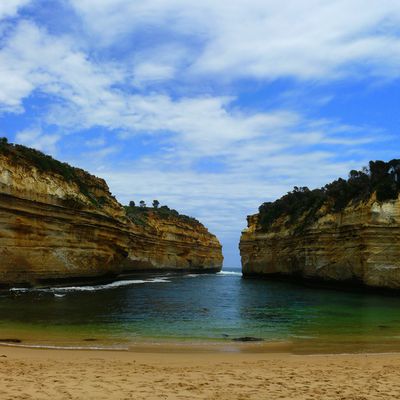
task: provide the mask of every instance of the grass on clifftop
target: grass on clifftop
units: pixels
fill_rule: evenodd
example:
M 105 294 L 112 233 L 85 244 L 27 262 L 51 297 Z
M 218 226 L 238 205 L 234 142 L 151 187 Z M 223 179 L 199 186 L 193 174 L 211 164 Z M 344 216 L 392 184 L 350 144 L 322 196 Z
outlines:
M 45 154 L 38 150 L 21 145 L 8 143 L 7 138 L 0 138 L 0 153 L 8 157 L 18 163 L 37 168 L 39 171 L 51 173 L 59 175 L 63 177 L 65 181 L 76 183 L 81 193 L 87 197 L 95 206 L 100 206 L 105 202 L 101 199 L 97 199 L 94 195 L 90 193 L 89 189 L 85 181 L 84 176 L 90 177 L 90 174 L 81 169 L 73 167 L 66 163 L 57 160 L 50 156 Z M 74 205 L 78 208 L 78 204 Z
M 158 201 L 154 201 L 157 202 L 153 207 L 148 207 L 142 202 L 141 206 L 136 206 L 133 201 L 127 206 L 123 206 L 129 219 L 131 219 L 135 224 L 144 226 L 148 224 L 147 220 L 151 213 L 155 214 L 159 217 L 163 219 L 178 219 L 184 222 L 193 225 L 197 225 L 201 223 L 197 219 L 181 214 L 177 210 L 171 209 L 165 205 L 159 207 Z
M 289 216 L 288 224 L 295 223 L 301 216 L 305 216 L 302 226 L 305 226 L 318 218 L 317 212 L 324 204 L 330 212 L 340 212 L 349 204 L 367 200 L 375 193 L 379 202 L 397 199 L 400 192 L 400 160 L 395 159 L 388 162 L 378 161 L 371 161 L 368 168 L 364 168 L 360 171 L 352 170 L 347 180 L 340 178 L 319 189 L 311 190 L 306 187 L 295 187 L 293 191 L 288 193 L 279 199 L 273 202 L 265 202 L 259 208 L 259 221 L 262 230 L 267 231 L 275 221 L 283 215 Z

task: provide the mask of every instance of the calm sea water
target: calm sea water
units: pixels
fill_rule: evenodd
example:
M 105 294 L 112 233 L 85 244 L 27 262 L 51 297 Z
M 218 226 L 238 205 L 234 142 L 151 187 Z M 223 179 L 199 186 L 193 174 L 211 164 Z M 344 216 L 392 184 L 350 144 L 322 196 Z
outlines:
M 299 349 L 308 345 L 316 349 L 331 351 L 385 351 L 400 350 L 400 298 L 360 293 L 350 293 L 304 287 L 289 283 L 242 279 L 239 270 L 228 270 L 218 274 L 197 275 L 193 274 L 163 274 L 139 276 L 107 285 L 33 290 L 12 290 L 0 293 L 0 341 L 4 339 L 17 338 L 29 343 L 65 343 L 76 340 L 86 342 L 97 340 L 114 344 L 129 343 L 145 340 L 157 342 L 166 340 L 230 342 L 235 338 L 250 336 L 264 339 L 270 342 L 294 342 Z

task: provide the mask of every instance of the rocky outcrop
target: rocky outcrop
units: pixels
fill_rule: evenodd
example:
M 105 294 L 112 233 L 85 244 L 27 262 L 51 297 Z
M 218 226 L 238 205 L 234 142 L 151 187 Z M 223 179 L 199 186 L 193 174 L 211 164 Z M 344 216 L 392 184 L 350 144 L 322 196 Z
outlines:
M 147 210 L 144 222 L 138 224 L 127 217 L 125 210 L 111 194 L 105 181 L 78 169 L 68 166 L 40 153 L 22 146 L 15 146 L 2 142 L 0 148 L 0 285 L 37 285 L 76 280 L 112 279 L 118 275 L 137 270 L 184 270 L 217 271 L 221 269 L 222 263 L 221 246 L 216 237 L 208 232 L 204 226 L 195 220 L 177 215 L 163 215 L 154 210 Z
M 374 193 L 369 199 L 349 204 L 343 210 L 336 212 L 330 210 L 324 205 L 318 209 L 313 220 L 307 221 L 304 216 L 291 223 L 289 215 L 282 215 L 267 227 L 261 225 L 259 213 L 248 217 L 248 228 L 243 231 L 240 242 L 240 250 L 244 276 L 282 277 L 296 279 L 307 279 L 335 283 L 339 286 L 347 284 L 389 289 L 400 289 L 400 198 L 378 202 Z

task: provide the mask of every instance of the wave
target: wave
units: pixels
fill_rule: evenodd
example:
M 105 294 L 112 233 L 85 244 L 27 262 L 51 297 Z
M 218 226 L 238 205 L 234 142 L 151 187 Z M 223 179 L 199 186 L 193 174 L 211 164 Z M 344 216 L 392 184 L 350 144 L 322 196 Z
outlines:
M 172 282 L 166 278 L 161 277 L 155 278 L 153 278 L 149 280 L 144 281 L 144 283 L 165 283 Z
M 16 347 L 41 349 L 62 350 L 97 350 L 120 351 L 129 351 L 129 347 L 103 346 L 69 346 L 47 345 L 25 344 L 14 344 L 2 342 L 0 340 L 0 346 Z
M 242 273 L 237 271 L 221 271 L 217 273 L 204 273 L 190 274 L 186 274 L 185 277 L 187 278 L 191 278 L 209 276 L 242 276 Z
M 166 283 L 171 282 L 170 277 L 155 277 L 148 279 L 121 280 L 106 284 L 102 284 L 89 286 L 85 285 L 79 286 L 55 287 L 41 288 L 11 288 L 10 292 L 24 293 L 28 292 L 51 293 L 56 297 L 63 298 L 68 292 L 86 292 L 115 289 L 122 287 L 140 284 L 155 283 Z M 221 271 L 215 274 L 188 274 L 184 276 L 191 278 L 194 277 L 200 277 L 206 275 L 229 276 L 242 276 L 242 273 L 238 271 Z
M 56 297 L 61 297 L 60 293 L 94 291 L 114 289 L 116 288 L 138 284 L 153 283 L 167 283 L 171 281 L 167 279 L 162 277 L 151 278 L 153 279 L 139 280 L 122 280 L 113 282 L 108 284 L 88 286 L 76 286 L 64 287 L 42 288 L 11 288 L 10 291 L 15 292 L 36 292 L 53 293 Z
M 234 276 L 242 276 L 242 272 L 234 271 L 221 271 L 217 273 L 217 275 Z

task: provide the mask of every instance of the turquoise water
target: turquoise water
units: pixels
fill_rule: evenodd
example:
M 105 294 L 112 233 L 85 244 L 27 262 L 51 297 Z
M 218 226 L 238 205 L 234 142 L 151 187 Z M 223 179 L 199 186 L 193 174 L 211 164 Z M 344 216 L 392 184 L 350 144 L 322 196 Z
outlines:
M 30 343 L 76 340 L 89 341 L 99 340 L 113 344 L 130 343 L 146 340 L 157 342 L 167 340 L 229 342 L 236 338 L 247 336 L 261 338 L 268 342 L 292 342 L 300 349 L 309 346 L 317 349 L 333 351 L 351 351 L 356 350 L 387 351 L 400 350 L 400 298 L 362 293 L 351 293 L 309 288 L 289 283 L 242 279 L 239 270 L 230 270 L 217 274 L 196 275 L 192 274 L 163 274 L 135 276 L 126 281 L 119 281 L 108 285 L 32 290 L 11 290 L 0 293 L 0 340 L 7 338 L 17 338 Z

